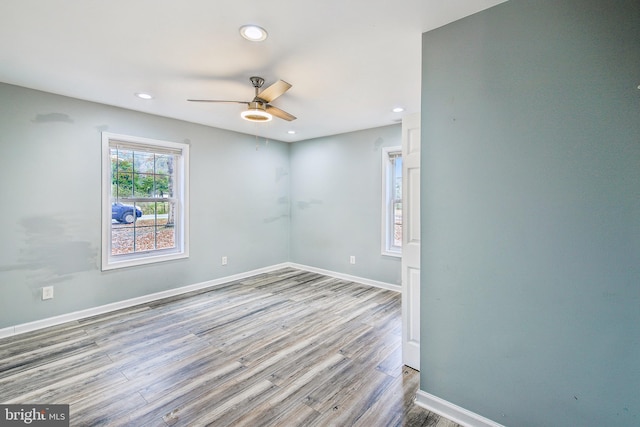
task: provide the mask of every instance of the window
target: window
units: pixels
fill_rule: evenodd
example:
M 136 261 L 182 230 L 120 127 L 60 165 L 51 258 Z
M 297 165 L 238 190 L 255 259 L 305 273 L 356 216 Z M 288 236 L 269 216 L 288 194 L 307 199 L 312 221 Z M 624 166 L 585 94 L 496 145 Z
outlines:
M 401 256 L 402 246 L 402 156 L 400 147 L 387 147 L 382 150 L 382 230 L 382 254 L 392 256 Z
M 102 222 L 102 269 L 106 270 L 188 257 L 188 180 L 189 146 L 185 144 L 106 133 L 102 133 L 102 199 L 103 203 Z

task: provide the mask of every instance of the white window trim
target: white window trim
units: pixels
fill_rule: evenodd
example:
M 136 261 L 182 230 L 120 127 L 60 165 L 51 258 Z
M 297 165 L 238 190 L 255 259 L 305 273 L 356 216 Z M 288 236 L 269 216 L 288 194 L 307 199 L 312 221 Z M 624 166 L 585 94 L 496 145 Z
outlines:
M 102 132 L 102 219 L 102 271 L 186 258 L 189 256 L 189 144 L 158 140 L 106 132 Z M 180 236 L 176 236 L 176 249 L 172 251 L 154 251 L 115 257 L 111 256 L 111 202 L 110 198 L 111 188 L 111 167 L 110 144 L 112 140 L 139 144 L 143 144 L 161 148 L 163 147 L 181 151 L 180 162 L 177 173 L 179 185 L 176 189 L 179 194 L 176 198 L 179 205 L 179 214 L 176 219 L 180 226 Z
M 391 163 L 389 157 L 391 153 L 402 152 L 401 146 L 395 146 L 391 147 L 382 147 L 382 179 L 381 194 L 382 192 L 381 203 L 381 254 L 387 256 L 398 257 L 402 257 L 402 253 L 401 248 L 397 248 L 392 245 L 391 233 L 393 232 L 391 224 L 391 218 L 392 212 L 389 203 L 393 189 Z

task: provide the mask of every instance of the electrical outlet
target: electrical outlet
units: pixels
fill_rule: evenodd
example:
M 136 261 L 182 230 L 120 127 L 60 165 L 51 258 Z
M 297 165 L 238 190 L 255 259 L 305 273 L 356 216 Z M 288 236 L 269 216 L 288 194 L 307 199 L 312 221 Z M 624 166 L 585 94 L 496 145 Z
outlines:
M 223 256 L 221 260 L 221 262 L 223 266 L 227 265 L 228 261 L 228 260 L 227 256 Z
M 44 300 L 53 299 L 54 295 L 54 290 L 53 286 L 47 286 L 42 288 L 42 300 Z
M 350 264 L 354 264 L 356 263 L 355 256 L 350 256 Z

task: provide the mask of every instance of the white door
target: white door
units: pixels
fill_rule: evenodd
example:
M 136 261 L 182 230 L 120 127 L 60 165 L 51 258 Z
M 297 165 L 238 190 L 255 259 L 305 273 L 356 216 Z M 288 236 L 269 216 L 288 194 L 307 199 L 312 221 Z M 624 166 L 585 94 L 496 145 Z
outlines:
M 402 174 L 403 222 L 402 272 L 402 333 L 403 363 L 408 366 L 417 370 L 420 369 L 420 230 L 420 112 L 404 117 L 402 123 L 402 146 L 403 168 Z

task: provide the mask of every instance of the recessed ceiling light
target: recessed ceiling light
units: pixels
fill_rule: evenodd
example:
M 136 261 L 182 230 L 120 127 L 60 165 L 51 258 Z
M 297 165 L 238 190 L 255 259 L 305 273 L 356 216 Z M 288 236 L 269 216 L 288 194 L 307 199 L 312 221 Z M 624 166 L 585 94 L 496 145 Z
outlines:
M 254 25 L 245 25 L 240 28 L 240 33 L 242 37 L 250 41 L 263 41 L 267 38 L 268 34 L 267 34 L 266 30 L 261 27 Z
M 143 99 L 148 100 L 153 99 L 153 96 L 149 94 L 145 93 L 136 93 L 135 95 L 140 98 Z
M 404 108 L 402 107 L 396 107 L 392 109 L 392 112 L 397 113 L 403 112 L 404 110 Z
M 297 134 L 296 133 L 296 131 L 294 130 L 289 130 L 287 133 L 291 135 Z

